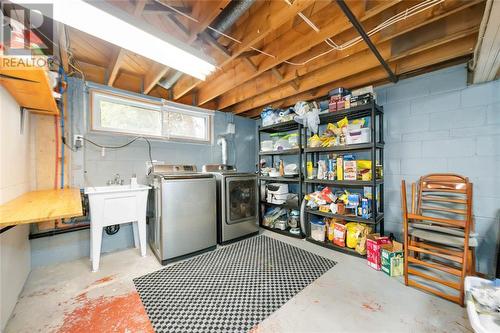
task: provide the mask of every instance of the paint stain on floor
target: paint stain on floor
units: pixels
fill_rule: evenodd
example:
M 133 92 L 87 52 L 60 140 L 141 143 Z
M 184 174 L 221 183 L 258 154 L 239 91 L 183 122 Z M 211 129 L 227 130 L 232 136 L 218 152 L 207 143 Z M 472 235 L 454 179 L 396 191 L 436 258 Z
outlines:
M 72 311 L 64 314 L 64 320 L 62 325 L 56 332 L 61 333 L 92 332 L 99 332 L 103 333 L 110 332 L 133 332 L 150 333 L 154 332 L 153 328 L 150 322 L 137 292 L 134 291 L 123 295 L 107 297 L 102 296 L 91 299 L 88 298 L 86 293 L 80 294 L 74 299 L 79 305 Z
M 373 312 L 377 312 L 382 311 L 382 306 L 379 304 L 375 302 L 372 302 L 368 303 L 363 303 L 362 306 L 364 309 Z
M 104 284 L 114 280 L 115 276 L 116 275 L 111 275 L 104 277 L 93 282 L 93 283 L 88 287 L 93 286 Z

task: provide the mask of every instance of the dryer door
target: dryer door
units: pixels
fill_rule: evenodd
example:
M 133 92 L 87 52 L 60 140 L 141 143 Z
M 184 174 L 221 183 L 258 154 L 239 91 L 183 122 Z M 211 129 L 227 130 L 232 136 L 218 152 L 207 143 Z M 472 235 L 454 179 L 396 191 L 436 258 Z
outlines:
M 225 204 L 226 222 L 228 224 L 233 224 L 257 220 L 258 206 L 257 199 L 258 201 L 257 190 L 257 180 L 256 176 L 234 177 L 229 176 L 225 180 L 226 196 L 224 204 Z

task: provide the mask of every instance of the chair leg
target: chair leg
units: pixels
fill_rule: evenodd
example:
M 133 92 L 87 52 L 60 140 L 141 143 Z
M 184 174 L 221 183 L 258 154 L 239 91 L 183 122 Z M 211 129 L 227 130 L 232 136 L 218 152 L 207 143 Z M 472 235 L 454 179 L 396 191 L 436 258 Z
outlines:
M 475 248 L 471 248 L 469 251 L 470 255 L 470 261 L 469 259 L 470 266 L 469 275 L 474 276 L 476 275 L 476 263 Z
M 409 284 L 408 279 L 409 281 L 408 264 L 408 258 L 411 254 L 410 250 L 407 248 L 410 246 L 412 238 L 413 237 L 409 235 L 405 237 L 404 244 L 404 250 L 403 248 L 404 254 L 404 260 L 403 264 L 404 268 L 404 281 L 406 286 L 410 285 Z

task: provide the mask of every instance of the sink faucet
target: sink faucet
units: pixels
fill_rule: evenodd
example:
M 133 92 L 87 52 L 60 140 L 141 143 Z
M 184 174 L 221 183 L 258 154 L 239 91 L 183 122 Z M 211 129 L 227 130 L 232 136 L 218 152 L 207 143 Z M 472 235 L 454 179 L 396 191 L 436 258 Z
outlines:
M 118 173 L 116 173 L 114 179 L 112 180 L 108 180 L 107 183 L 108 187 L 110 185 L 122 185 L 124 184 L 124 180 L 122 179 Z

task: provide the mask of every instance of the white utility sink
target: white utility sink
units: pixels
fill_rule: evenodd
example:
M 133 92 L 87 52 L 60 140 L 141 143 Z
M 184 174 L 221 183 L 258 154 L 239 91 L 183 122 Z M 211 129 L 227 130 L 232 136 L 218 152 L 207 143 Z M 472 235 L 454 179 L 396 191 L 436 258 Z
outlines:
M 151 189 L 150 188 L 149 186 L 139 184 L 135 185 L 129 185 L 131 184 L 127 185 L 116 185 L 104 186 L 92 187 L 88 187 L 84 189 L 86 195 L 87 194 L 110 193 L 123 192 L 138 191 Z
M 97 271 L 99 266 L 102 238 L 103 227 L 119 224 L 128 223 L 133 223 L 134 243 L 136 248 L 140 247 L 141 256 L 146 256 L 146 209 L 149 186 L 141 185 L 115 185 L 84 188 L 84 193 L 88 195 L 89 201 L 91 224 L 90 222 L 91 236 L 90 254 L 92 261 L 92 271 Z

